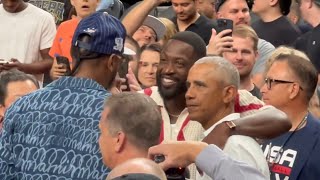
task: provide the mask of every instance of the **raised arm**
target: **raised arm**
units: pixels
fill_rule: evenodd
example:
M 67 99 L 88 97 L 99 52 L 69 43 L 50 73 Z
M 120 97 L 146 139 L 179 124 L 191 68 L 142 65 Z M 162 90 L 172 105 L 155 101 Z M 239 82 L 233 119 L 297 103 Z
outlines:
M 234 160 L 229 157 L 215 145 L 209 145 L 205 143 L 201 142 L 183 141 L 178 142 L 173 142 L 161 144 L 153 147 L 149 148 L 149 157 L 151 158 L 156 155 L 160 155 L 160 154 L 165 156 L 165 160 L 158 164 L 165 170 L 169 168 L 186 167 L 192 163 L 196 163 L 196 166 L 205 173 L 212 178 L 218 180 L 231 180 L 235 179 L 240 180 L 260 180 L 264 179 L 263 175 L 259 171 L 254 168 L 249 166 L 243 162 L 239 162 Z
M 269 139 L 274 138 L 288 131 L 291 127 L 291 123 L 286 114 L 283 112 L 277 109 L 272 106 L 265 106 L 258 111 L 250 115 L 231 121 L 236 126 L 229 126 L 233 124 L 224 122 L 220 124 L 207 136 L 202 140 L 205 142 L 210 144 L 214 144 L 223 149 L 224 146 L 228 138 L 233 135 L 243 135 L 261 139 Z
M 132 36 L 138 29 L 142 24 L 145 19 L 148 15 L 151 10 L 156 7 L 160 4 L 164 2 L 169 2 L 166 0 L 144 0 L 134 8 L 126 15 L 122 21 L 123 24 L 126 29 L 127 33 L 127 35 Z

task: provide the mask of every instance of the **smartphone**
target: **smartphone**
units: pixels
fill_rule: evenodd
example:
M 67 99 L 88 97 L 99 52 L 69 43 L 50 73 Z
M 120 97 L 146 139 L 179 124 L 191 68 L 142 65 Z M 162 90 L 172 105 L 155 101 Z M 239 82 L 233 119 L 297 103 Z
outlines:
M 65 75 L 70 75 L 71 73 L 70 63 L 67 57 L 62 56 L 58 56 L 56 57 L 57 63 L 58 64 L 63 64 L 66 68 L 67 71 L 66 71 Z
M 128 80 L 126 76 L 128 74 L 129 62 L 130 60 L 125 56 L 123 56 L 123 58 L 119 67 L 118 71 L 120 78 L 122 78 L 126 79 L 126 83 L 125 84 L 127 87 L 128 88 L 122 91 L 130 91 L 130 86 L 129 88 Z
M 217 19 L 217 26 L 216 30 L 217 34 L 223 31 L 223 30 L 230 29 L 232 30 L 233 28 L 233 21 L 229 19 Z M 232 32 L 230 33 L 229 33 L 226 35 L 224 36 L 232 36 Z

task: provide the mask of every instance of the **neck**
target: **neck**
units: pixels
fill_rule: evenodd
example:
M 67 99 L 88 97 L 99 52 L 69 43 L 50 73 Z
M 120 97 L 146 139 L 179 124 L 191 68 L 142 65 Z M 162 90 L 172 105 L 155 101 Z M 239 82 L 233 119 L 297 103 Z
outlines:
M 241 77 L 240 80 L 240 89 L 244 89 L 248 91 L 250 91 L 254 89 L 254 85 L 252 81 L 250 76 L 246 76 L 248 77 Z
M 183 93 L 173 98 L 168 100 L 164 99 L 164 104 L 166 109 L 168 113 L 174 116 L 178 116 L 186 107 L 186 105 L 185 94 Z M 170 115 L 171 124 L 175 124 L 177 117 L 171 117 Z
M 141 150 L 134 147 L 128 148 L 127 146 L 127 150 L 122 152 L 123 153 L 115 155 L 118 157 L 118 158 L 115 163 L 113 168 L 120 164 L 121 164 L 129 159 L 140 158 L 147 158 L 148 156 L 148 152 L 146 151 L 141 151 Z
M 234 113 L 233 104 L 231 104 L 231 103 L 227 105 L 221 109 L 216 113 L 215 113 L 214 117 L 213 117 L 208 121 L 204 124 L 202 124 L 203 128 L 206 130 L 208 129 L 220 120 L 229 115 L 233 113 Z
M 304 119 L 308 112 L 308 107 L 304 105 L 299 104 L 300 107 L 296 106 L 295 108 L 286 108 L 282 110 L 282 111 L 286 113 L 292 124 L 292 129 L 291 127 L 290 131 L 294 131 L 299 125 L 303 119 Z
M 260 13 L 259 16 L 262 20 L 264 22 L 271 22 L 281 17 L 282 15 L 277 8 L 274 8 L 270 9 L 270 10 L 263 13 Z
M 28 5 L 29 4 L 23 1 L 20 5 L 16 10 L 14 13 L 17 13 L 22 11 L 26 9 Z
M 315 27 L 319 25 L 320 23 L 320 18 L 318 17 L 316 18 L 315 16 L 311 16 L 311 18 L 308 18 L 311 20 L 308 20 L 308 23 L 313 27 Z M 320 14 L 320 8 L 318 9 L 314 9 L 314 13 L 312 14 Z
M 180 21 L 182 20 L 177 19 L 177 23 L 179 30 L 179 31 L 183 31 L 190 25 L 196 21 L 200 16 L 201 15 L 197 12 L 192 18 L 186 20 Z
M 85 71 L 78 71 L 74 76 L 74 77 L 83 78 L 91 79 L 95 81 L 101 85 L 102 86 L 106 88 L 108 87 L 107 85 L 107 81 L 103 78 L 102 78 L 101 74 L 100 76 L 91 72 Z

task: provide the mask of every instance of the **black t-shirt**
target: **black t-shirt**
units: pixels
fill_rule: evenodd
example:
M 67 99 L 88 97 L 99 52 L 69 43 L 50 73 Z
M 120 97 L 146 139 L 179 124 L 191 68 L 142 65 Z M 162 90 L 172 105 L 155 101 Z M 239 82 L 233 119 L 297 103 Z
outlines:
M 216 22 L 207 18 L 207 17 L 200 15 L 200 17 L 192 24 L 188 26 L 185 30 L 185 31 L 189 31 L 193 32 L 197 34 L 203 39 L 206 44 L 208 44 L 211 37 L 212 32 L 212 28 L 216 28 Z M 171 20 L 174 22 L 177 28 L 177 31 L 179 31 L 177 23 L 177 19 L 175 16 L 175 18 Z
M 319 73 L 320 73 L 320 23 L 319 25 L 310 31 L 306 33 L 297 39 L 294 45 L 295 48 L 299 50 L 303 51 L 307 54 L 311 61 L 314 65 Z
M 261 19 L 252 24 L 252 27 L 256 32 L 259 37 L 260 38 L 265 40 L 277 47 L 281 45 L 292 45 L 293 43 L 301 34 L 300 30 L 293 24 L 290 21 L 287 17 L 283 16 L 281 16 L 281 17 L 271 22 L 263 22 Z
M 58 25 L 62 23 L 64 21 L 68 20 L 69 14 L 72 7 L 70 0 L 29 0 L 28 2 L 50 13 L 54 16 L 56 25 Z
M 261 100 L 262 96 L 262 95 L 259 88 L 255 85 L 254 84 L 254 88 L 250 91 L 251 94 Z

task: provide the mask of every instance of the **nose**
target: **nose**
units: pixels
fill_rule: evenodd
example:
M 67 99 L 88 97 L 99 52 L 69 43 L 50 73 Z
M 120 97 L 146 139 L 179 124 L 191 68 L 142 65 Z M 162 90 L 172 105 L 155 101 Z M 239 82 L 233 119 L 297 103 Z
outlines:
M 145 31 L 144 33 L 144 37 L 149 40 L 151 39 L 152 35 L 149 31 Z
M 245 15 L 245 13 L 241 11 L 239 11 L 238 16 L 239 19 L 244 19 Z
M 236 54 L 236 60 L 242 60 L 242 55 L 241 51 L 237 51 Z
M 150 74 L 154 74 L 154 72 L 155 72 L 152 64 L 149 64 L 146 68 L 146 73 Z
M 268 90 L 267 83 L 264 83 L 262 87 L 260 88 L 260 92 L 263 94 L 267 92 Z
M 195 95 L 192 85 L 191 87 L 191 84 L 187 91 L 185 95 L 186 100 L 189 100 L 194 99 Z
M 183 12 L 183 8 L 181 6 L 177 6 L 176 9 L 176 13 L 178 14 Z
M 162 67 L 164 74 L 174 74 L 175 70 L 174 64 L 172 62 L 168 62 L 165 66 Z

